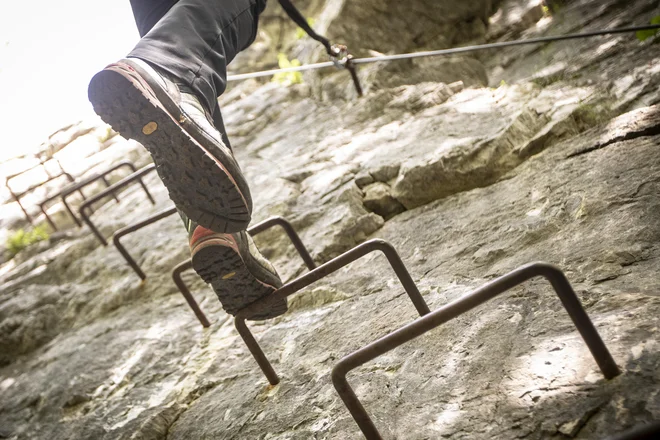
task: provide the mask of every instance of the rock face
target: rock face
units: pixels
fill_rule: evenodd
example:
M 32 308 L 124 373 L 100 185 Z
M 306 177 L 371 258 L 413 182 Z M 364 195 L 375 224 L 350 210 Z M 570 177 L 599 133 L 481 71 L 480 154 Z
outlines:
M 393 51 L 397 52 L 428 47 L 443 48 L 481 38 L 485 35 L 489 17 L 496 9 L 498 0 L 472 0 L 461 2 L 439 2 L 432 0 L 416 0 L 412 2 L 382 1 L 342 2 L 341 9 L 328 28 L 330 37 L 338 37 L 344 40 L 352 47 L 381 52 Z
M 366 208 L 386 219 L 387 219 L 406 210 L 391 194 L 391 189 L 387 184 L 380 182 L 376 182 L 364 188 L 365 197 L 364 198 L 364 204 Z
M 363 99 L 350 99 L 350 80 L 341 72 L 312 82 L 288 87 L 246 81 L 221 98 L 229 135 L 255 195 L 255 222 L 277 214 L 290 220 L 319 264 L 370 238 L 383 238 L 395 246 L 432 311 L 525 263 L 542 260 L 562 267 L 623 374 L 606 381 L 549 284 L 537 278 L 351 372 L 349 381 L 385 439 L 512 439 L 598 439 L 660 418 L 660 344 L 657 337 L 660 315 L 660 197 L 660 60 L 656 38 L 640 43 L 632 34 L 552 45 L 504 50 L 478 61 L 492 87 L 439 83 L 427 78 L 371 88 Z M 149 277 L 142 284 L 112 247 L 104 248 L 83 228 L 22 254 L 0 267 L 0 437 L 15 439 L 359 439 L 362 435 L 333 388 L 329 373 L 339 359 L 417 318 L 416 312 L 384 257 L 372 253 L 290 298 L 290 312 L 276 320 L 248 324 L 283 381 L 271 388 L 211 291 L 191 272 L 183 276 L 213 325 L 203 329 L 171 281 L 171 269 L 189 256 L 179 219 L 170 217 L 123 241 Z M 490 41 L 516 35 L 533 36 L 643 22 L 660 13 L 657 2 L 573 1 L 539 17 L 539 3 L 510 0 L 495 11 L 487 1 L 468 15 L 447 16 L 465 28 L 476 17 L 490 17 L 491 25 L 481 35 Z M 152 207 L 137 188 L 126 190 L 120 205 L 106 203 L 93 216 L 105 235 L 172 205 L 154 175 L 147 181 L 157 200 Z M 307 270 L 280 230 L 260 234 L 255 241 L 288 281 Z M 373 9 L 372 3 L 308 2 L 306 8 Z M 421 1 L 401 13 L 406 24 Z M 124 147 L 144 158 L 144 153 L 127 143 Z M 360 75 L 377 75 L 366 67 Z
M 339 0 L 322 1 L 318 0 L 298 0 L 294 3 L 312 23 L 315 30 L 336 43 L 346 44 L 355 54 L 367 55 L 372 51 L 384 53 L 443 48 L 485 39 L 489 18 L 497 9 L 500 0 L 469 0 L 458 3 L 446 1 L 426 0 L 411 0 L 404 3 L 396 0 L 365 0 L 358 2 Z M 276 1 L 270 1 L 260 19 L 260 31 L 252 48 L 238 56 L 236 65 L 250 69 L 264 68 L 277 66 L 277 52 L 285 52 L 293 57 L 308 61 L 321 57 L 324 51 L 319 44 L 300 34 Z

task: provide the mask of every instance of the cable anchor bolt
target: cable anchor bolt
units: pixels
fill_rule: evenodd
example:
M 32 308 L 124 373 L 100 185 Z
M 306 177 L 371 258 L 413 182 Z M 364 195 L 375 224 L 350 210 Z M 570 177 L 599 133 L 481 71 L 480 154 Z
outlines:
M 363 90 L 357 74 L 355 63 L 353 63 L 354 57 L 348 50 L 347 46 L 339 44 L 333 44 L 328 52 L 333 63 L 339 70 L 343 68 L 349 71 L 359 98 L 363 96 Z

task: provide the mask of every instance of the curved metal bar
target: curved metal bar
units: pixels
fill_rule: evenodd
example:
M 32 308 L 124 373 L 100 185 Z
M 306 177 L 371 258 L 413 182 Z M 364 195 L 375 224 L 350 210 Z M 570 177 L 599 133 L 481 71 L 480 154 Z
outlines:
M 189 289 L 183 281 L 181 277 L 182 272 L 192 268 L 192 260 L 190 259 L 181 263 L 175 267 L 172 273 L 172 277 L 175 283 L 202 325 L 206 328 L 210 327 L 210 323 L 200 308 Z
M 506 291 L 535 277 L 543 277 L 549 281 L 591 352 L 605 377 L 610 380 L 621 372 L 584 309 L 570 284 L 561 270 L 555 266 L 545 263 L 533 263 L 517 269 L 503 276 L 419 319 L 356 351 L 340 360 L 332 370 L 332 380 L 335 388 L 358 425 L 367 439 L 374 440 L 382 438 L 371 419 L 348 383 L 346 376 L 352 370 L 372 360 L 484 303 Z
M 253 356 L 272 385 L 279 383 L 279 378 L 256 340 L 245 323 L 246 319 L 262 309 L 269 307 L 271 301 L 285 298 L 295 293 L 371 252 L 380 251 L 384 254 L 421 317 L 430 313 L 429 308 L 395 249 L 391 244 L 381 239 L 374 239 L 361 244 L 341 255 L 278 289 L 274 294 L 256 301 L 240 311 L 235 318 L 235 326 Z
M 277 385 L 280 381 L 279 377 L 261 348 L 258 342 L 247 326 L 245 319 L 241 318 L 237 315 L 234 319 L 235 327 L 250 352 L 271 385 Z
M 247 231 L 250 235 L 254 236 L 275 226 L 281 226 L 285 231 L 303 260 L 310 270 L 313 270 L 316 266 L 311 256 L 292 226 L 288 221 L 281 217 L 272 217 L 254 226 Z M 186 267 L 184 269 L 180 269 L 175 278 L 175 282 L 180 291 L 185 297 L 199 318 L 198 312 L 199 308 L 188 288 L 180 277 L 180 273 L 185 270 L 192 268 L 192 264 L 185 265 L 189 260 L 174 268 Z M 200 319 L 203 325 L 205 323 Z M 199 313 L 203 314 L 200 309 Z M 251 337 L 251 333 L 248 337 L 247 338 Z
M 277 299 L 283 299 L 319 280 L 331 274 L 354 261 L 374 251 L 381 251 L 386 257 L 416 308 L 420 316 L 430 313 L 429 309 L 395 249 L 391 244 L 381 239 L 374 239 L 363 243 L 283 286 L 272 295 L 254 302 L 239 312 L 236 317 L 247 317 L 263 309 L 265 305 Z
M 49 201 L 53 200 L 61 195 L 61 191 L 53 196 L 46 199 L 39 204 L 40 209 L 46 220 L 54 231 L 57 231 L 58 229 L 56 225 L 52 219 L 48 215 L 45 206 Z M 64 203 L 65 208 L 78 227 L 80 223 L 75 215 L 72 211 L 68 204 Z M 75 180 L 69 173 L 63 172 L 62 175 L 66 176 L 69 181 L 73 184 Z M 86 198 L 84 194 L 80 188 L 78 191 L 84 201 Z
M 83 188 L 101 179 L 107 188 L 111 186 L 106 178 L 107 175 L 121 168 L 125 167 L 129 168 L 132 172 L 136 172 L 136 168 L 130 161 L 122 161 L 98 173 L 88 177 L 77 183 L 71 176 L 67 174 L 69 179 L 72 183 L 58 192 L 40 202 L 39 206 L 46 219 L 53 229 L 58 230 L 52 219 L 47 215 L 47 205 L 54 200 L 60 198 L 66 210 L 77 226 L 82 226 L 81 222 L 76 216 L 67 201 L 68 197 L 75 192 L 79 193 L 85 202 L 86 198 L 82 191 Z M 118 203 L 120 201 L 114 191 L 110 193 Z
M 291 224 L 284 218 L 277 216 L 263 221 L 249 229 L 248 232 L 251 236 L 255 236 L 275 226 L 279 226 L 283 228 L 290 240 L 308 268 L 308 269 L 313 270 L 317 267 L 307 249 Z
M 111 186 L 110 182 L 106 179 L 106 177 L 105 175 L 100 178 L 106 187 L 107 188 Z M 118 204 L 120 201 L 117 195 L 118 194 L 113 193 L 112 195 L 114 199 Z M 135 169 L 134 167 L 133 167 L 131 167 L 134 173 Z
M 86 210 L 91 209 L 91 205 L 100 200 L 106 196 L 126 187 L 134 181 L 139 180 L 143 188 L 152 202 L 154 201 L 141 179 L 145 175 L 155 170 L 156 169 L 154 164 L 150 164 L 135 172 L 88 199 L 80 206 L 79 211 L 81 218 L 89 227 L 93 233 L 105 247 L 108 243 L 90 219 Z
M 75 224 L 79 227 L 82 226 L 82 225 L 80 221 L 75 215 L 69 204 L 67 202 L 65 198 L 63 197 L 62 199 L 62 203 L 72 219 L 73 219 Z
M 58 231 L 58 229 L 56 225 L 52 219 L 50 217 L 45 210 L 42 210 L 42 212 L 47 222 L 51 227 L 53 231 Z
M 32 218 L 27 211 L 20 201 L 20 199 L 21 195 L 15 193 L 11 187 L 9 186 L 8 182 L 8 178 L 7 181 L 6 186 L 12 197 L 19 206 L 23 212 L 25 217 L 30 224 L 33 224 L 33 220 Z
M 59 192 L 41 202 L 40 205 L 41 210 L 45 215 L 46 206 L 52 201 L 60 197 L 66 209 L 71 217 L 78 226 L 82 225 L 73 212 L 70 206 L 67 202 L 68 197 L 75 192 L 81 194 L 84 202 L 86 199 L 81 189 L 99 180 L 103 181 L 107 188 L 111 186 L 110 185 L 106 178 L 107 175 L 121 168 L 126 167 L 135 173 L 136 167 L 130 162 L 126 161 L 122 161 L 108 168 L 77 183 L 73 180 L 73 184 L 65 188 Z M 111 194 L 116 201 L 119 202 L 116 194 L 113 191 Z
M 45 170 L 48 177 L 46 180 L 38 184 L 31 186 L 19 193 L 17 193 L 9 186 L 9 181 L 16 177 L 17 177 L 26 172 L 34 169 L 39 166 L 43 166 L 43 163 L 27 170 L 6 178 L 6 186 L 12 197 L 17 203 L 25 215 L 27 221 L 31 224 L 33 224 L 33 220 L 20 200 L 23 196 L 48 183 L 63 176 L 67 178 L 71 182 L 75 181 L 69 173 L 63 171 L 59 174 L 54 176 L 49 175 L 46 169 Z M 55 227 L 54 230 L 58 230 Z
M 132 257 L 121 243 L 120 240 L 123 236 L 130 234 L 171 215 L 177 213 L 177 208 L 171 208 L 149 217 L 141 222 L 128 226 L 117 231 L 113 236 L 113 243 L 125 260 L 134 271 L 142 280 L 146 279 L 146 276 L 139 265 L 137 263 Z

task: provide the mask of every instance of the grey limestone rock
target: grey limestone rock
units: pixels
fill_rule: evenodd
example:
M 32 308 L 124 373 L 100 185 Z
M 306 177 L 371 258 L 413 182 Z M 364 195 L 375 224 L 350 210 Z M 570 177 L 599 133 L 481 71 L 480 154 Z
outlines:
M 389 241 L 397 250 L 432 311 L 522 265 L 542 259 L 563 269 L 623 374 L 606 381 L 549 283 L 536 278 L 351 372 L 349 381 L 384 437 L 390 439 L 599 439 L 660 418 L 660 375 L 659 371 L 660 269 L 660 101 L 657 38 L 644 42 L 624 35 L 540 47 L 512 48 L 480 55 L 472 61 L 492 85 L 484 88 L 468 70 L 463 86 L 438 82 L 429 73 L 409 71 L 425 81 L 374 86 L 361 100 L 350 96 L 350 79 L 341 72 L 289 87 L 255 81 L 234 87 L 224 98 L 223 113 L 236 156 L 250 182 L 255 203 L 254 222 L 279 214 L 291 221 L 319 265 L 372 237 Z M 276 319 L 249 325 L 282 381 L 270 387 L 210 288 L 190 271 L 182 276 L 212 324 L 204 330 L 171 280 L 172 267 L 190 257 L 181 221 L 173 216 L 123 240 L 149 278 L 141 283 L 113 247 L 103 247 L 84 229 L 66 234 L 0 266 L 0 435 L 15 440 L 37 439 L 360 439 L 360 432 L 333 388 L 330 372 L 339 359 L 419 317 L 382 254 L 366 255 L 290 298 L 290 312 Z M 475 41 L 542 35 L 642 22 L 660 13 L 656 1 L 576 0 L 539 19 L 537 1 L 489 2 L 348 2 L 331 0 L 300 2 L 324 31 L 350 36 L 350 44 L 383 52 L 435 48 Z M 155 175 L 146 180 L 157 201 L 153 207 L 136 187 L 122 193 L 122 203 L 101 205 L 92 216 L 105 235 L 172 205 Z M 281 229 L 258 235 L 256 242 L 287 282 L 308 271 Z M 137 145 L 119 140 L 89 157 L 99 163 L 130 154 L 147 160 Z M 267 46 L 259 44 L 241 60 L 248 67 L 266 63 Z M 276 41 L 277 18 L 266 18 L 259 41 Z M 302 55 L 309 42 L 288 36 L 281 43 Z M 77 149 L 96 132 L 77 138 Z M 406 211 L 390 217 L 392 206 Z
M 387 184 L 380 182 L 376 182 L 364 188 L 364 204 L 367 209 L 379 215 L 387 220 L 393 216 L 404 211 L 405 209 L 391 194 L 391 189 Z

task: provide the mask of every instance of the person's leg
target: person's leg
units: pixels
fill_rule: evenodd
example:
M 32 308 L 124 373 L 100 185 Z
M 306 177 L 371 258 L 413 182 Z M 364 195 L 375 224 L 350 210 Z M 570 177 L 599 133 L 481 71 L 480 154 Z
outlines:
M 109 66 L 91 80 L 89 95 L 97 113 L 121 133 L 142 143 L 150 152 L 173 201 L 189 218 L 205 227 L 221 232 L 237 232 L 246 228 L 251 216 L 252 204 L 248 185 L 226 142 L 226 135 L 215 127 L 213 115 L 217 108 L 217 97 L 226 87 L 226 65 L 241 50 L 249 45 L 256 35 L 257 15 L 263 8 L 262 0 L 180 0 L 150 29 L 127 58 Z M 136 21 L 155 16 L 152 9 L 136 17 Z
M 160 20 L 179 0 L 130 0 L 133 13 L 140 37 L 144 37 Z M 213 119 L 213 124 L 218 131 L 222 134 L 222 139 L 226 146 L 231 149 L 231 145 L 226 133 L 222 116 L 218 105 L 216 101 L 215 108 L 210 111 Z M 262 4 L 265 5 L 265 0 L 259 0 L 259 11 L 263 10 Z
M 189 230 L 189 239 L 192 263 L 194 269 L 206 283 L 210 284 L 227 313 L 234 315 L 249 304 L 271 294 L 283 285 L 275 269 L 269 261 L 261 255 L 251 237 L 246 231 L 230 234 L 221 234 L 193 224 Z M 281 315 L 287 311 L 287 299 L 271 300 L 268 308 L 248 317 L 253 320 L 269 319 Z
M 130 0 L 134 17 L 140 36 L 143 37 L 152 29 L 179 0 Z M 149 54 L 155 53 L 158 58 L 162 41 L 157 35 L 152 35 L 149 39 L 150 43 L 146 43 L 146 39 L 140 42 L 136 48 L 140 52 L 149 52 L 143 57 L 147 61 L 151 60 L 151 64 L 158 64 Z M 236 53 L 232 53 L 223 65 L 223 62 L 218 66 L 207 68 L 219 76 L 214 81 L 219 85 L 218 92 L 219 97 L 226 87 L 226 65 L 235 57 Z M 231 149 L 230 141 L 228 139 L 219 107 L 216 101 L 210 111 L 212 115 L 215 128 L 222 134 L 222 139 L 226 146 Z M 256 0 L 255 4 L 256 8 L 254 34 L 258 25 L 258 14 L 262 12 L 265 7 L 266 0 Z M 172 72 L 174 68 L 169 68 L 164 65 L 163 70 Z M 166 26 L 165 23 L 161 29 L 156 32 L 163 33 Z M 224 39 L 227 40 L 227 32 L 224 32 Z M 178 73 L 174 72 L 173 75 L 178 78 Z M 250 40 L 243 49 L 251 44 Z M 217 59 L 220 57 L 213 57 L 211 58 Z M 236 30 L 235 26 L 232 30 Z M 227 46 L 223 44 L 223 48 Z
M 130 0 L 131 6 L 140 37 L 144 37 L 153 27 L 169 10 L 178 0 Z
M 141 59 L 155 66 L 181 81 L 199 97 L 209 113 L 213 113 L 217 103 L 217 98 L 226 90 L 226 76 L 227 66 L 240 51 L 248 47 L 253 41 L 257 33 L 258 17 L 265 7 L 265 0 L 214 0 L 210 1 L 188 0 L 179 0 L 154 26 L 141 40 L 128 56 Z
M 194 269 L 214 288 L 226 310 L 233 314 L 248 304 L 275 291 L 282 283 L 271 264 L 262 257 L 245 231 L 250 218 L 251 202 L 246 182 L 230 149 L 217 103 L 217 96 L 224 91 L 226 84 L 226 66 L 239 51 L 250 45 L 256 33 L 257 16 L 263 9 L 265 0 L 180 0 L 176 3 L 159 0 L 132 0 L 136 22 L 143 37 L 128 58 L 112 64 L 94 77 L 90 84 L 89 96 L 97 113 L 124 136 L 138 140 L 151 153 L 160 175 L 188 228 Z M 251 318 L 258 319 L 274 317 L 287 311 L 285 299 L 264 313 Z

